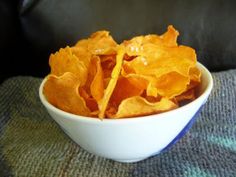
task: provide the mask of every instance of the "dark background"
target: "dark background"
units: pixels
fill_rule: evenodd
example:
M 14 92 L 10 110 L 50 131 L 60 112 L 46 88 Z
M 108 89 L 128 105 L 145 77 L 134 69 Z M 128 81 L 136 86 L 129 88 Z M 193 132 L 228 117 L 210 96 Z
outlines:
M 49 54 L 49 50 L 41 48 L 36 46 L 38 41 L 30 41 L 25 33 L 23 29 L 20 12 L 19 13 L 20 7 L 20 1 L 0 0 L 0 82 L 4 81 L 6 78 L 19 75 L 30 75 L 39 77 L 43 77 L 49 70 L 47 60 Z
M 48 62 L 48 58 L 50 54 L 67 45 L 72 45 L 77 41 L 82 38 L 88 37 L 92 32 L 103 29 L 111 31 L 111 35 L 120 43 L 123 39 L 128 39 L 136 35 L 153 33 L 158 34 L 165 32 L 168 25 L 171 24 L 181 33 L 178 40 L 180 44 L 188 45 L 196 49 L 198 60 L 206 66 L 212 71 L 219 71 L 229 69 L 236 68 L 236 2 L 232 0 L 225 1 L 221 0 L 174 0 L 145 0 L 141 1 L 135 0 L 67 0 L 23 0 L 19 1 L 15 0 L 0 0 L 0 82 L 9 77 L 20 75 L 29 75 L 39 77 L 44 77 L 49 71 Z

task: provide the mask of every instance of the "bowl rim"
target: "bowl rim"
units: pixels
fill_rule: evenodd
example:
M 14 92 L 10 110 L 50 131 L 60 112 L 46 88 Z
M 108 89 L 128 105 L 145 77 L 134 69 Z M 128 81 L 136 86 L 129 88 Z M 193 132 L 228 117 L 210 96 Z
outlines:
M 162 116 L 167 116 L 171 114 L 176 114 L 180 111 L 186 109 L 197 102 L 202 99 L 207 99 L 207 98 L 210 94 L 213 87 L 213 79 L 211 74 L 207 68 L 202 64 L 199 62 L 197 62 L 197 66 L 204 74 L 208 81 L 208 83 L 203 93 L 194 100 L 187 104 L 172 110 L 156 114 L 149 115 L 145 116 L 127 118 L 109 119 L 103 118 L 105 119 L 101 119 L 94 117 L 90 117 L 73 114 L 62 110 L 49 103 L 43 94 L 43 90 L 44 82 L 45 84 L 47 78 L 45 77 L 42 81 L 39 88 L 39 96 L 42 103 L 46 108 L 65 116 L 67 118 L 65 119 L 78 120 L 85 122 L 92 122 L 94 123 L 99 122 L 116 123 L 129 122 L 133 122 L 142 120 L 146 120 L 156 118 L 157 115 L 161 117 Z

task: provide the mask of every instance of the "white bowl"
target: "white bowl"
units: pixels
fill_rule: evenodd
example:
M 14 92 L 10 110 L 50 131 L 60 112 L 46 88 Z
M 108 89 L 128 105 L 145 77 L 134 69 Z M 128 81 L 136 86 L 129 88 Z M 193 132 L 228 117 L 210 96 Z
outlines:
M 84 149 L 93 154 L 120 162 L 136 162 L 157 154 L 165 150 L 172 145 L 186 133 L 191 126 L 195 119 L 197 114 L 206 101 L 213 87 L 213 80 L 210 73 L 201 63 L 196 64 L 202 73 L 202 82 L 199 89 L 200 94 L 197 99 L 179 108 L 163 113 L 147 116 L 134 118 L 112 119 L 106 119 L 102 120 L 94 118 L 80 116 L 65 112 L 53 106 L 47 101 L 42 92 L 45 81 L 44 79 L 39 88 L 39 94 L 41 101 L 51 116 L 60 126 L 67 135 Z

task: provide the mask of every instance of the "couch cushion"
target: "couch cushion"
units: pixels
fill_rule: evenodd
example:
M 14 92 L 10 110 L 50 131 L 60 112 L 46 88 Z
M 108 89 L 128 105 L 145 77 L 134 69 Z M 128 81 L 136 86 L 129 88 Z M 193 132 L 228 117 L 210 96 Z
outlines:
M 86 37 L 95 31 L 103 29 L 110 30 L 115 39 L 119 41 L 130 38 L 136 35 L 152 33 L 160 34 L 164 32 L 169 24 L 173 24 L 180 32 L 179 43 L 191 46 L 197 50 L 199 61 L 212 70 L 220 70 L 232 68 L 236 68 L 236 52 L 235 48 L 236 44 L 236 25 L 235 21 L 236 15 L 235 8 L 235 1 L 208 0 L 206 1 L 202 0 L 198 1 L 192 0 L 181 1 L 163 0 L 156 1 L 156 0 L 139 1 L 135 0 L 116 0 L 112 1 L 102 0 L 98 1 L 76 0 L 65 1 L 63 0 L 24 0 L 20 7 L 20 16 L 22 27 L 28 39 L 37 47 L 52 51 L 56 51 L 60 47 L 66 46 L 67 44 L 72 45 L 79 39 Z M 45 58 L 43 62 L 48 62 Z

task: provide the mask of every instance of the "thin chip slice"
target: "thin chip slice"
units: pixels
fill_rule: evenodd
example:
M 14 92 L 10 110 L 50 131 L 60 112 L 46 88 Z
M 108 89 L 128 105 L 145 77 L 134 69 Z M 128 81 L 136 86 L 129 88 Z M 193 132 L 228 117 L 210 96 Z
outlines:
M 162 35 L 159 37 L 163 39 L 163 43 L 167 46 L 172 47 L 179 45 L 177 43 L 177 37 L 179 36 L 179 32 L 171 25 L 169 25 L 168 28 L 167 32 L 166 32 Z
M 130 74 L 123 76 L 133 85 L 137 88 L 141 90 L 145 90 L 147 87 L 149 83 L 148 78 L 149 78 L 151 77 L 135 74 Z
M 201 76 L 201 72 L 196 66 L 191 68 L 190 67 L 190 72 L 189 73 L 191 81 L 199 82 L 200 84 Z
M 150 58 L 152 57 L 147 58 L 142 56 L 138 56 L 140 57 L 137 57 L 133 60 L 129 62 L 125 62 L 124 66 L 122 67 L 126 69 L 126 72 L 130 72 L 134 71 L 134 73 L 141 75 L 155 75 L 155 77 L 159 77 L 165 74 L 167 74 L 171 72 L 176 72 L 184 76 L 188 76 L 190 68 L 194 67 L 195 63 L 188 59 L 182 58 L 164 58 L 160 59 L 156 58 Z
M 187 100 L 192 101 L 196 98 L 195 94 L 195 90 L 193 89 L 189 89 L 191 90 L 188 90 L 180 95 L 179 95 L 175 97 L 177 102 L 186 101 Z
M 100 57 L 102 69 L 104 74 L 104 79 L 110 78 L 111 77 L 111 73 L 116 63 L 116 55 L 102 55 L 98 56 Z
M 147 96 L 151 96 L 156 97 L 158 96 L 158 91 L 156 87 L 155 88 L 155 83 L 157 82 L 155 77 L 154 76 L 150 76 L 137 74 L 132 74 L 132 73 L 130 74 L 122 73 L 123 76 L 128 79 L 129 82 L 137 88 L 142 90 L 146 90 L 146 92 Z
M 187 46 L 181 45 L 177 47 L 170 47 L 165 50 L 168 52 L 168 53 L 170 57 L 174 58 L 174 57 L 182 59 L 182 58 L 187 59 L 191 61 L 196 65 L 197 60 L 197 56 L 195 50 L 192 48 Z
M 91 57 L 92 59 L 92 55 L 87 49 L 80 47 L 71 47 L 72 54 L 76 56 L 79 60 L 83 62 L 86 68 L 88 68 L 90 63 Z
M 147 92 L 147 96 L 150 96 L 155 97 L 159 96 L 158 91 L 158 90 L 155 85 L 155 79 L 153 79 L 155 78 L 151 79 L 147 87 L 146 94 Z
M 88 68 L 89 71 L 88 74 L 87 80 L 84 86 L 82 87 L 80 87 L 80 92 L 81 96 L 85 99 L 87 107 L 92 111 L 97 111 L 98 109 L 97 101 L 101 99 L 103 95 L 104 89 L 103 72 L 101 67 L 100 58 L 97 56 L 92 56 L 90 64 Z
M 148 56 L 145 54 L 150 53 L 150 54 L 148 55 L 153 57 L 152 51 L 154 51 L 152 47 L 150 48 L 150 44 L 151 44 L 156 47 L 154 48 L 157 50 L 162 47 L 176 47 L 178 46 L 177 42 L 177 38 L 179 34 L 179 32 L 171 25 L 169 25 L 168 28 L 167 32 L 160 36 L 159 35 L 151 34 L 143 36 L 138 36 L 133 38 L 129 40 L 125 40 L 121 45 L 123 45 L 125 48 L 126 52 L 128 55 L 129 56 Z M 147 45 L 149 45 L 149 47 L 144 47 Z M 147 51 L 147 49 L 149 49 L 151 50 Z
M 111 36 L 110 36 L 108 31 L 98 31 L 94 33 L 89 38 L 85 40 L 81 40 L 77 42 L 76 47 L 80 47 L 85 48 L 90 52 L 95 55 L 106 55 L 115 54 L 116 52 L 117 43 L 114 40 Z
M 62 76 L 65 72 L 70 72 L 74 74 L 78 79 L 79 80 L 81 85 L 84 85 L 86 81 L 87 77 L 88 70 L 85 65 L 85 63 L 77 58 L 72 52 L 71 48 L 67 46 L 66 48 L 61 48 L 58 53 L 57 51 L 55 54 L 51 54 L 49 60 L 49 64 L 51 68 L 51 74 L 58 76 Z
M 80 115 L 85 116 L 89 116 L 90 112 L 90 111 L 86 106 L 84 99 L 80 96 L 79 91 L 80 81 L 78 81 L 77 77 L 72 73 L 66 72 L 61 76 L 49 75 L 44 85 L 44 89 L 43 92 L 49 102 L 60 109 L 71 113 Z
M 136 97 L 131 97 L 126 99 L 122 101 L 118 109 L 118 111 L 114 116 L 114 118 L 123 118 L 141 116 L 148 115 L 156 113 L 158 113 L 174 109 L 178 106 L 177 105 L 168 99 L 164 98 L 163 98 L 158 102 L 154 103 L 148 102 L 145 98 L 138 96 L 134 96 Z
M 129 56 L 137 56 L 141 54 L 143 50 L 142 48 L 142 44 L 144 39 L 144 36 L 138 36 L 133 38 L 130 40 L 126 40 L 122 42 L 124 43 L 121 43 L 121 47 L 122 45 L 125 49 L 126 54 Z
M 104 80 L 103 71 L 101 65 L 101 63 L 99 58 L 98 56 L 95 64 L 96 68 L 96 73 L 94 77 L 92 82 L 91 83 L 90 88 L 91 94 L 96 101 L 98 102 L 102 99 L 104 92 Z
M 121 102 L 123 100 L 130 97 L 137 96 L 141 95 L 144 90 L 144 88 L 138 87 L 140 86 L 133 82 L 130 82 L 128 78 L 123 77 L 119 77 L 118 81 L 117 82 L 116 86 L 112 94 L 109 102 L 116 107 L 118 107 L 118 106 Z
M 116 60 L 116 64 L 112 72 L 111 77 L 111 78 L 106 89 L 105 90 L 103 98 L 98 102 L 100 112 L 99 113 L 99 118 L 104 118 L 105 112 L 109 101 L 113 91 L 116 85 L 118 78 L 119 77 L 122 66 L 123 61 L 124 51 L 122 47 L 118 49 Z
M 114 118 L 114 116 L 116 113 L 117 112 L 117 108 L 116 108 L 113 106 L 108 105 L 106 111 L 105 112 L 106 118 Z
M 201 71 L 196 67 L 194 67 L 190 69 L 189 75 L 190 79 L 190 83 L 188 84 L 187 89 L 188 90 L 195 88 L 200 84 L 201 80 Z
M 190 81 L 189 77 L 186 77 L 176 72 L 171 72 L 167 74 L 162 76 L 159 78 L 157 78 L 155 82 L 156 82 L 154 86 L 158 89 L 157 90 L 158 95 L 160 95 L 164 97 L 171 98 L 172 98 L 186 91 L 187 86 L 190 82 Z M 152 96 L 158 96 L 156 95 L 149 95 Z
M 98 105 L 96 101 L 92 96 L 88 94 L 84 88 L 85 87 L 80 87 L 79 90 L 79 92 L 81 96 L 85 101 L 86 102 L 86 106 L 88 107 L 91 112 L 92 115 L 92 112 L 97 111 L 98 111 Z
M 86 82 L 83 87 L 87 94 L 91 96 L 91 92 L 90 88 L 91 84 L 92 83 L 97 72 L 97 62 L 99 59 L 99 57 L 97 56 L 92 56 L 90 60 L 91 60 L 88 68 L 88 73 Z

